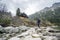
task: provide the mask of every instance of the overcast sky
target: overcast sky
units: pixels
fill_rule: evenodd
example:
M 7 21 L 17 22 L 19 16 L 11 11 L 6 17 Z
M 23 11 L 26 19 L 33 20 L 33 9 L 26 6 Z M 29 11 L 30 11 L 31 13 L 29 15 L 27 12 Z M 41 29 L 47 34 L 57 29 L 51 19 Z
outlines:
M 13 15 L 17 14 L 15 13 L 17 8 L 20 8 L 21 12 L 24 12 L 28 15 L 30 15 L 46 7 L 48 7 L 52 6 L 52 4 L 56 2 L 60 2 L 60 0 L 8 0 L 4 1 L 7 3 L 8 10 L 12 12 Z

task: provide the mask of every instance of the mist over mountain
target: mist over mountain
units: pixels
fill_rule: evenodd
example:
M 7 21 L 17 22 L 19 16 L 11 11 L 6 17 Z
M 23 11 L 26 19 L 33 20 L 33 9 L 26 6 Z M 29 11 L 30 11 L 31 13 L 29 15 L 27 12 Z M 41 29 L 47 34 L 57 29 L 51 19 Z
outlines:
M 41 11 L 45 12 L 44 11 L 52 10 L 52 11 L 57 8 L 60 7 L 60 2 L 56 3 L 55 3 L 50 7 L 46 7 L 43 9 L 39 11 L 43 12 Z
M 54 24 L 60 25 L 60 2 L 56 3 L 55 3 L 50 7 L 46 7 L 38 12 L 37 12 L 34 14 L 30 15 L 30 19 L 32 19 L 36 20 L 38 18 L 44 20 L 46 20 Z
M 52 6 L 52 8 L 55 8 L 60 7 L 60 2 L 56 3 L 55 2 Z

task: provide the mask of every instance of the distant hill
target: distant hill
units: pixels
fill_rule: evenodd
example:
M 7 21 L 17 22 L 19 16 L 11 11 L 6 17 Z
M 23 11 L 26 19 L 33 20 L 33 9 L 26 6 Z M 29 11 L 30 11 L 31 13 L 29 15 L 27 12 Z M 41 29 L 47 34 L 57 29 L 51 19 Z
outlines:
M 35 19 L 39 18 L 45 22 L 47 21 L 56 25 L 60 25 L 60 2 L 56 3 L 54 3 L 51 7 L 47 7 L 43 9 L 38 12 L 36 12 L 36 13 L 29 16 L 31 20 L 32 19 L 37 20 Z

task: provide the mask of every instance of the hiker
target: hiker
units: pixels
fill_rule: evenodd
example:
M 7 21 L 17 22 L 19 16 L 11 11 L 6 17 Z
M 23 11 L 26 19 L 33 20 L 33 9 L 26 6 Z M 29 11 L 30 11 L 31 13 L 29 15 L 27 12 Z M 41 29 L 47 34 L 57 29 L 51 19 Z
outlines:
M 37 25 L 40 29 L 40 19 L 37 19 Z

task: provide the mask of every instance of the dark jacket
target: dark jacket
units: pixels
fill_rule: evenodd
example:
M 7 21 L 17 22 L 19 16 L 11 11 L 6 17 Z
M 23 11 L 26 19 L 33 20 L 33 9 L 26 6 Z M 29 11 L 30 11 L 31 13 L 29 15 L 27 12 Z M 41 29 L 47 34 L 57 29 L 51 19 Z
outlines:
M 41 21 L 40 20 L 39 18 L 37 21 L 37 22 L 39 25 Z

